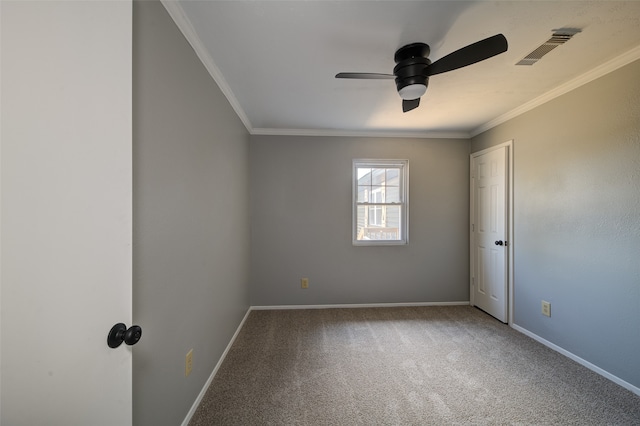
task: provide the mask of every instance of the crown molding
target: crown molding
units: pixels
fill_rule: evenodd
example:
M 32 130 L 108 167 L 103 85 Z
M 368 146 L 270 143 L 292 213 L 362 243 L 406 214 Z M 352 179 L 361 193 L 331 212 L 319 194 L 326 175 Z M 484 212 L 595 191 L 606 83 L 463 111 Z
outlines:
M 167 11 L 194 50 L 196 54 L 219 87 L 246 128 L 251 135 L 310 136 L 367 137 L 423 138 L 468 139 L 506 122 L 535 108 L 626 65 L 640 58 L 640 45 L 613 59 L 571 80 L 516 108 L 485 123 L 469 132 L 391 131 L 379 130 L 352 131 L 346 130 L 294 129 L 253 128 L 250 121 L 218 68 L 191 24 L 178 1 L 172 0 L 160 0 Z
M 236 98 L 225 79 L 201 40 L 179 2 L 174 0 L 160 0 L 162 4 L 195 52 L 198 57 L 219 87 L 246 128 L 251 135 L 305 136 L 361 137 L 415 138 L 469 139 L 471 136 L 469 132 L 453 132 L 387 131 L 383 130 L 379 131 L 372 130 L 360 131 L 338 130 L 306 129 L 285 129 L 263 128 L 253 128 L 249 119 Z
M 254 128 L 250 133 L 253 135 L 293 136 L 310 136 L 333 137 L 369 137 L 392 138 L 415 138 L 446 139 L 468 139 L 471 137 L 469 132 L 425 132 L 397 131 L 373 130 L 361 131 L 339 130 L 307 129 L 284 129 L 262 128 Z
M 227 99 L 238 116 L 250 133 L 252 132 L 252 127 L 248 118 L 223 76 L 221 72 L 214 62 L 204 45 L 178 1 L 172 0 L 160 0 L 162 4 L 194 50 L 196 54 Z
M 473 130 L 470 134 L 473 137 L 488 130 L 529 111 L 537 107 L 590 82 L 616 70 L 630 63 L 640 59 L 640 45 L 636 47 L 603 64 L 602 64 L 570 81 L 561 85 L 530 101 L 484 124 Z

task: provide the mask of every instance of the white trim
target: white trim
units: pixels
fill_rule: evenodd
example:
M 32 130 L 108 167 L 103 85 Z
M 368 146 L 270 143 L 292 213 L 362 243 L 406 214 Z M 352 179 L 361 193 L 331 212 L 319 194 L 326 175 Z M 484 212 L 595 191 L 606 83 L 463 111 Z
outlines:
M 470 216 L 469 221 L 470 243 L 470 275 L 469 279 L 470 297 L 470 305 L 474 307 L 473 281 L 474 245 L 473 218 L 474 200 L 473 161 L 476 157 L 504 147 L 507 148 L 507 170 L 508 174 L 507 179 L 507 198 L 506 202 L 507 216 L 507 237 L 504 239 L 508 242 L 507 249 L 507 277 L 508 281 L 507 286 L 508 295 L 507 316 L 507 324 L 513 325 L 514 295 L 514 213 L 514 188 L 513 147 L 514 139 L 508 141 L 470 154 Z
M 507 250 L 508 256 L 508 293 L 509 300 L 508 311 L 508 323 L 509 325 L 513 324 L 514 310 L 515 303 L 514 294 L 514 282 L 515 278 L 514 269 L 514 251 L 515 245 L 514 222 L 514 141 L 513 139 L 507 142 L 508 146 L 508 161 L 509 175 L 508 182 L 509 188 L 507 192 L 508 198 L 507 216 L 508 223 L 507 227 L 508 231 L 508 246 Z
M 474 137 L 494 127 L 529 111 L 560 96 L 618 69 L 636 60 L 640 59 L 640 46 L 637 46 L 613 59 L 577 77 L 510 111 L 478 127 L 470 132 L 471 136 Z
M 247 129 L 251 134 L 252 127 L 248 118 L 216 64 L 196 32 L 178 1 L 172 0 L 160 0 L 163 5 L 186 39 L 192 47 L 200 60 L 225 96 L 236 113 Z
M 447 132 L 414 131 L 390 130 L 354 130 L 300 129 L 284 129 L 262 128 L 255 128 L 251 130 L 251 135 L 299 136 L 313 136 L 336 137 L 367 137 L 398 138 L 441 139 L 469 139 L 472 135 L 468 132 L 457 131 Z
M 609 380 L 617 384 L 639 396 L 640 396 L 640 388 L 633 385 L 595 365 L 566 350 L 559 346 L 552 343 L 530 331 L 516 324 L 511 324 L 511 327 L 520 332 L 544 345 L 582 365 L 587 368 Z
M 512 139 L 505 142 L 495 145 L 494 145 L 482 150 L 473 152 L 469 155 L 472 157 L 483 155 L 492 151 L 499 148 L 506 147 L 511 147 L 513 143 L 514 139 Z
M 454 302 L 441 302 L 391 303 L 354 304 L 337 304 L 315 305 L 289 305 L 267 306 L 252 306 L 250 310 L 290 310 L 313 309 L 331 309 L 354 308 L 377 308 L 400 307 L 412 307 L 435 306 L 458 306 L 469 305 L 469 301 L 456 301 Z
M 252 309 L 250 306 L 227 346 L 221 356 L 208 379 L 205 383 L 203 387 L 184 420 L 181 426 L 187 426 L 192 418 L 205 395 L 215 376 L 242 328 Z
M 473 154 L 470 154 L 469 167 L 469 244 L 469 288 L 470 292 L 469 297 L 471 306 L 475 306 L 475 294 L 474 287 L 475 289 L 474 275 L 475 255 L 474 257 L 475 249 L 475 200 L 476 194 L 475 187 L 474 164 L 474 159 Z

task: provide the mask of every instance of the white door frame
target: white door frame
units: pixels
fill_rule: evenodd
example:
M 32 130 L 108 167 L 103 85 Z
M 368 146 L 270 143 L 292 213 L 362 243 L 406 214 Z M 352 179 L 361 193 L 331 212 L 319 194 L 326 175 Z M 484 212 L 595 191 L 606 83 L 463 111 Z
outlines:
M 506 178 L 507 189 L 506 190 L 506 221 L 507 235 L 505 239 L 507 242 L 507 259 L 506 263 L 507 271 L 507 320 L 510 327 L 513 323 L 514 291 L 514 276 L 513 257 L 515 243 L 513 225 L 513 174 L 513 139 L 508 141 L 474 153 L 470 153 L 470 215 L 469 219 L 470 245 L 470 274 L 469 278 L 470 298 L 470 302 L 471 306 L 475 306 L 474 299 L 474 287 L 473 278 L 475 261 L 474 238 L 474 232 L 473 228 L 475 213 L 475 195 L 474 191 L 475 185 L 473 173 L 474 158 L 497 149 L 505 147 L 507 151 Z

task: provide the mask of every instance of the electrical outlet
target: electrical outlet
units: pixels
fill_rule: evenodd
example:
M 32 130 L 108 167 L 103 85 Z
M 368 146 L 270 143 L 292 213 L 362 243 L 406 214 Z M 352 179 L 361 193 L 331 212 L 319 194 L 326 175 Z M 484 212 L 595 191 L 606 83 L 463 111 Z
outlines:
M 301 278 L 301 288 L 304 289 L 308 289 L 309 287 L 309 279 L 307 278 Z
M 549 317 L 551 316 L 551 306 L 550 302 L 544 301 L 543 299 L 542 304 L 542 314 Z
M 193 367 L 193 349 L 192 349 L 186 354 L 185 363 L 185 377 L 190 375 L 191 372 Z

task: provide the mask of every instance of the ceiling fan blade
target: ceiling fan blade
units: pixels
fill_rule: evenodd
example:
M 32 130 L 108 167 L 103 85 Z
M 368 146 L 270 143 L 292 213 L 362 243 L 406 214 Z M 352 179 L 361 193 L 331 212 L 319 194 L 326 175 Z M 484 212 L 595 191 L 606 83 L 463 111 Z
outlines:
M 416 98 L 418 99 L 408 100 L 403 100 L 402 104 L 403 110 L 404 114 L 405 113 L 414 109 L 418 107 L 420 103 L 420 98 Z
M 501 34 L 495 35 L 467 46 L 453 52 L 434 62 L 425 69 L 426 76 L 430 76 L 450 71 L 470 65 L 484 60 L 507 51 L 508 45 L 505 36 Z
M 395 79 L 394 75 L 387 74 L 371 73 L 359 73 L 344 72 L 336 74 L 335 78 L 352 79 Z

